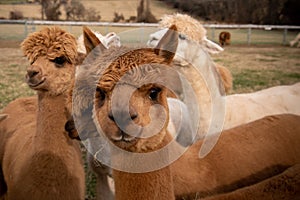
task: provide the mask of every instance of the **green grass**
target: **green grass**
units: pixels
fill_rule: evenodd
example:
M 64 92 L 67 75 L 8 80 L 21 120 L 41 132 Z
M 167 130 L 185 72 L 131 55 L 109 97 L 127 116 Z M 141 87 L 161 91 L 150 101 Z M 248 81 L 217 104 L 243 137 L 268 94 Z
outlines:
M 34 95 L 35 93 L 33 90 L 29 89 L 29 88 L 25 82 L 24 77 L 25 77 L 26 65 L 23 64 L 28 62 L 27 61 L 26 59 L 20 56 L 20 52 L 19 50 L 11 49 L 12 52 L 6 51 L 2 49 L 0 49 L 0 85 L 0 109 L 2 108 L 14 99 L 21 97 Z M 6 54 L 11 54 L 9 55 Z M 15 55 L 17 54 L 18 56 Z
M 236 42 L 231 45 L 225 47 L 225 51 L 220 54 L 212 56 L 213 60 L 229 68 L 233 76 L 233 89 L 231 93 L 251 92 L 277 85 L 281 85 L 292 84 L 300 81 L 300 49 L 283 46 L 279 44 L 264 46 L 255 46 L 241 45 Z M 20 42 L 24 37 L 24 26 L 16 25 L 12 26 L 6 25 L 1 25 L 0 38 L 0 110 L 4 107 L 11 101 L 19 97 L 30 96 L 35 94 L 27 85 L 24 81 L 24 76 L 26 72 L 26 67 L 29 65 L 27 59 L 23 57 L 19 47 L 19 42 L 15 42 L 10 48 L 6 45 L 8 41 L 15 41 L 16 37 Z M 91 27 L 103 33 L 104 32 L 114 31 L 120 33 L 122 41 L 126 41 L 130 43 L 140 41 L 145 42 L 150 32 L 155 30 L 146 29 L 144 30 L 137 29 L 133 32 L 127 32 L 128 28 L 121 28 Z M 86 199 L 95 199 L 95 188 L 96 182 L 95 175 L 90 171 L 85 162 L 86 178 Z M 65 30 L 70 31 L 75 35 L 81 34 L 81 27 L 63 27 Z M 272 32 L 268 32 L 271 38 L 277 37 L 277 33 L 273 37 Z M 39 30 L 43 26 L 39 26 L 34 30 Z M 236 36 L 238 36 L 240 30 L 236 30 Z M 142 36 L 138 35 L 143 32 Z
M 0 3 L 1 4 L 19 4 L 26 3 L 26 0 L 1 0 Z
M 278 70 L 264 70 L 263 72 L 260 70 L 256 70 L 246 69 L 242 71 L 243 72 L 233 74 L 234 78 L 233 83 L 233 90 L 237 90 L 241 88 L 247 88 L 253 90 L 258 90 L 258 88 L 265 88 L 274 85 L 274 84 L 279 85 L 285 85 L 300 81 L 300 73 L 286 72 Z

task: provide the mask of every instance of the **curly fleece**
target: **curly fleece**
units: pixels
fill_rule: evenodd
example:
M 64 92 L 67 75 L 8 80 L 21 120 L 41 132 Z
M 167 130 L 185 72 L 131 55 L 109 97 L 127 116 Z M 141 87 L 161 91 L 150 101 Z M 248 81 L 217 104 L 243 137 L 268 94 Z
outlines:
M 21 44 L 21 48 L 24 54 L 32 64 L 36 60 L 38 56 L 42 56 L 45 55 L 50 61 L 60 56 L 65 56 L 71 64 L 74 64 L 77 56 L 77 50 L 76 40 L 74 36 L 61 29 L 58 27 L 46 27 L 40 31 L 30 34 Z

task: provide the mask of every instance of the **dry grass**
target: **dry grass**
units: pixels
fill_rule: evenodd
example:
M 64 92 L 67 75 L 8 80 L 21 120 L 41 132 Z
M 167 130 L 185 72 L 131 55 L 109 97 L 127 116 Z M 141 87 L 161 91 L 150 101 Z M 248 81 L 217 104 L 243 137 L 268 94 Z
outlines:
M 109 0 L 111 1 L 103 0 L 80 0 L 86 8 L 95 8 L 99 12 L 101 17 L 101 21 L 112 21 L 114 17 L 114 12 L 122 13 L 127 20 L 131 16 L 136 16 L 137 12 L 138 0 L 131 0 L 127 1 L 121 0 Z M 9 12 L 14 10 L 18 10 L 23 12 L 23 16 L 27 18 L 40 19 L 41 17 L 41 6 L 38 4 L 17 4 L 13 5 L 5 4 L 0 6 L 0 16 L 8 18 L 9 16 Z M 176 12 L 176 10 L 162 2 L 157 0 L 152 0 L 151 5 L 152 12 L 158 19 L 164 14 L 170 14 Z M 62 14 L 61 19 L 65 19 L 64 12 L 62 8 Z
M 34 94 L 33 90 L 30 90 L 24 80 L 26 68 L 28 62 L 26 58 L 22 57 L 21 51 L 19 49 L 11 48 L 0 48 L 0 109 L 2 108 L 14 99 L 25 96 L 29 96 Z
M 213 60 L 229 68 L 233 75 L 234 79 L 234 88 L 232 93 L 250 92 L 277 85 L 290 84 L 300 81 L 300 58 L 299 60 L 300 49 L 292 48 L 284 46 L 274 45 L 252 46 L 240 45 L 238 39 L 240 36 L 236 30 L 236 44 L 225 47 L 225 51 L 218 55 L 213 56 Z M 20 97 L 34 95 L 34 92 L 25 84 L 24 79 L 25 72 L 29 62 L 23 56 L 18 46 L 24 35 L 22 31 L 22 26 L 10 26 L 6 25 L 5 29 L 1 29 L 0 36 L 0 110 L 11 101 Z M 116 28 L 112 29 L 92 27 L 101 32 L 114 31 L 120 34 L 122 41 L 133 43 L 140 42 L 145 42 L 148 38 L 148 33 L 155 31 L 152 29 L 137 29 L 133 32 L 124 31 L 128 28 Z M 95 195 L 95 176 L 88 170 L 86 170 L 87 186 L 87 199 L 94 199 Z M 81 33 L 81 27 L 63 27 L 77 36 Z M 40 26 L 35 29 L 38 30 L 42 27 Z M 271 34 L 269 37 L 276 37 Z
M 213 56 L 213 60 L 229 68 L 233 75 L 234 81 L 232 94 L 233 93 L 251 92 L 277 85 L 281 85 L 292 84 L 300 81 L 300 61 L 299 57 L 300 49 L 287 47 L 271 47 L 235 46 L 228 46 L 221 54 Z
M 276 85 L 291 84 L 300 81 L 300 60 L 298 56 L 300 53 L 300 49 L 285 47 L 264 47 L 228 46 L 224 52 L 212 57 L 215 61 L 228 67 L 233 74 L 234 78 L 234 88 L 232 92 L 233 93 L 247 92 L 254 91 Z M 0 48 L 0 109 L 4 107 L 8 103 L 14 99 L 24 96 L 29 96 L 35 94 L 32 90 L 28 88 L 24 81 L 24 75 L 28 64 L 27 59 L 23 57 L 19 48 Z M 87 165 L 85 165 L 87 183 L 86 181 L 87 191 L 86 198 L 90 200 L 95 198 L 95 177 L 90 170 L 87 169 Z

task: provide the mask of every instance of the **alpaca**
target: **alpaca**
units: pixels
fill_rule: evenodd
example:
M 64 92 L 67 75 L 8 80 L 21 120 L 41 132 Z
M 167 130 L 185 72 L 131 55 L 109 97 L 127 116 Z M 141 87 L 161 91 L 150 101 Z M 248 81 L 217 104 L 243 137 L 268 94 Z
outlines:
M 29 124 L 36 120 L 37 97 L 27 97 L 25 98 L 19 98 L 11 102 L 4 108 L 2 112 L 6 113 L 5 114 L 1 114 L 1 116 L 5 116 L 0 122 L 0 178 L 0 200 L 2 196 L 3 197 L 7 190 L 7 187 L 4 178 L 2 170 L 3 162 L 3 158 L 4 154 L 5 146 L 8 140 L 13 134 L 16 130 L 21 129 L 25 125 Z M 22 113 L 22 115 L 19 114 Z
M 96 94 L 97 97 L 95 101 L 102 101 L 102 95 L 105 88 L 105 94 L 111 95 L 110 89 L 114 86 L 120 77 L 128 72 L 132 67 L 138 71 L 132 73 L 136 80 L 143 77 L 145 72 L 137 67 L 133 67 L 149 63 L 160 63 L 166 65 L 170 63 L 173 58 L 176 48 L 177 32 L 171 29 L 166 34 L 159 44 L 156 50 L 147 48 L 136 50 L 124 47 L 114 47 L 109 49 L 101 48 L 104 50 L 100 56 L 86 66 L 84 65 L 79 68 L 77 73 L 75 86 L 73 90 L 73 110 L 76 117 L 77 109 L 83 105 L 76 106 L 76 103 L 85 104 L 88 100 L 93 99 L 93 96 L 84 95 L 88 99 L 77 99 L 78 95 L 86 92 L 90 94 L 94 93 L 92 86 L 97 82 L 98 88 Z M 170 169 L 166 166 L 155 171 L 140 173 L 133 173 L 129 171 L 122 171 L 117 169 L 113 169 L 113 176 L 115 184 L 115 197 L 117 200 L 122 199 L 175 199 L 174 194 Z M 95 102 L 95 105 L 100 105 L 94 108 L 96 111 L 95 117 L 101 119 L 100 124 L 105 127 L 104 132 L 110 140 L 119 147 L 126 151 L 140 153 L 152 152 L 169 143 L 173 139 L 167 130 L 167 123 L 165 123 L 161 131 L 157 134 L 147 139 L 139 138 L 134 139 L 130 136 L 124 133 L 120 132 L 115 121 L 113 116 L 110 116 L 110 111 L 109 102 L 101 107 L 101 102 Z M 149 122 L 150 118 L 146 114 L 154 102 L 162 106 L 168 111 L 168 107 L 166 95 L 167 91 L 163 86 L 149 84 L 148 86 L 143 86 L 134 93 L 135 102 L 139 101 L 140 103 L 131 104 L 137 116 L 130 116 L 140 122 L 142 126 Z M 111 165 L 128 165 L 128 161 L 117 153 L 117 155 L 112 147 L 111 152 Z M 97 72 L 96 74 L 100 73 L 99 65 L 104 66 L 109 65 L 107 69 L 103 72 L 103 76 L 99 83 L 89 76 L 98 77 L 89 73 Z M 119 97 L 120 104 L 116 113 L 122 113 L 126 108 L 121 106 L 122 97 Z M 125 91 L 131 90 L 130 85 L 124 84 L 121 89 Z M 157 66 L 153 64 L 153 66 L 147 66 L 147 69 L 156 71 Z M 165 47 L 166 45 L 170 53 L 160 49 Z M 168 152 L 162 158 L 163 159 L 168 159 Z M 104 99 L 108 100 L 112 97 L 108 96 Z M 150 95 L 150 97 L 144 97 L 144 95 Z M 165 120 L 168 121 L 168 113 Z M 96 140 L 93 136 L 92 140 Z
M 297 46 L 295 47 L 300 48 L 300 33 L 298 33 L 296 37 L 295 36 L 294 40 L 290 41 L 290 47 L 292 47 Z
M 236 199 L 240 200 L 257 199 L 272 200 L 277 199 L 286 200 L 297 199 L 300 195 L 300 164 L 297 164 L 291 167 L 286 170 L 280 174 L 253 185 L 239 189 L 235 191 L 223 194 L 221 194 L 206 198 L 203 200 L 236 200 Z
M 77 76 L 73 96 L 73 108 L 82 108 L 86 104 L 93 105 L 93 119 L 98 132 L 103 138 L 108 137 L 107 145 L 113 150 L 106 156 L 111 156 L 111 164 L 113 168 L 113 175 L 115 179 L 116 199 L 144 199 L 144 195 L 149 195 L 150 199 L 155 199 L 157 193 L 152 187 L 160 187 L 159 193 L 168 188 L 174 188 L 174 192 L 177 198 L 196 194 L 201 197 L 208 197 L 212 195 L 228 192 L 258 183 L 274 176 L 278 175 L 286 169 L 299 163 L 300 159 L 300 151 L 298 147 L 300 141 L 299 124 L 300 116 L 292 115 L 281 115 L 268 117 L 222 132 L 221 136 L 216 145 L 206 157 L 199 159 L 198 154 L 199 150 L 203 145 L 204 140 L 200 140 L 188 148 L 186 152 L 176 143 L 164 142 L 158 137 L 162 133 L 146 138 L 142 138 L 145 129 L 136 127 L 135 124 L 144 126 L 149 124 L 151 114 L 153 119 L 158 119 L 161 114 L 149 112 L 149 101 L 154 100 L 168 110 L 166 89 L 155 83 L 164 83 L 160 78 L 164 79 L 163 70 L 157 71 L 153 59 L 153 52 L 157 52 L 158 46 L 155 50 L 149 49 L 143 49 L 133 50 L 123 47 L 106 50 L 91 63 L 81 66 Z M 173 178 L 173 184 L 167 183 L 162 187 L 160 183 L 149 184 L 150 181 L 156 181 L 161 176 L 157 175 L 154 180 L 149 179 L 152 172 L 159 173 L 160 170 L 150 171 L 152 166 L 158 164 L 151 159 L 150 164 L 146 161 L 134 160 L 136 156 L 125 152 L 138 153 L 150 153 L 158 150 L 157 147 L 161 148 L 167 144 L 171 144 L 166 153 L 168 158 L 162 156 L 160 160 L 170 161 L 180 151 L 183 155 L 171 164 L 171 176 L 170 183 Z M 170 53 L 162 51 L 170 63 Z M 105 145 L 99 147 L 97 154 L 103 152 Z M 137 56 L 139 64 L 130 64 Z M 161 130 L 166 130 L 167 119 L 165 120 Z M 166 61 L 158 56 L 158 62 L 162 63 Z M 132 130 L 139 132 L 139 136 L 133 135 Z M 168 165 L 164 165 L 161 170 L 168 170 Z M 144 173 L 139 172 L 139 167 L 145 169 Z M 126 100 L 127 94 L 133 94 L 130 98 Z M 151 84 L 142 85 L 144 80 Z M 147 178 L 141 175 L 145 174 L 149 175 Z M 132 68 L 133 72 L 126 73 Z M 128 63 L 127 55 L 131 59 Z M 145 190 L 153 192 L 148 194 Z M 147 59 L 150 64 L 146 65 Z M 163 104 L 161 99 L 165 99 Z M 173 35 L 174 39 L 178 38 Z M 125 171 L 121 172 L 124 167 Z M 169 175 L 168 171 L 164 172 Z
M 286 85 L 276 86 L 259 91 L 250 93 L 238 94 L 234 94 L 226 96 L 226 109 L 227 111 L 225 117 L 224 130 L 240 125 L 242 123 L 247 123 L 263 117 L 269 115 L 273 115 L 287 113 L 298 115 L 300 115 L 300 109 L 299 105 L 300 99 L 300 84 L 299 82 L 292 85 Z
M 298 84 L 288 86 L 280 86 L 253 93 L 229 95 L 223 97 L 226 111 L 226 114 L 224 110 L 224 123 L 222 128 L 225 130 L 242 124 L 250 122 L 268 115 L 280 114 L 283 113 L 300 114 L 297 104 L 300 100 L 300 88 Z M 212 116 L 207 113 L 210 107 L 204 105 L 211 105 L 211 101 L 208 96 L 212 96 L 203 81 L 203 76 L 206 77 L 205 71 L 209 71 L 212 65 L 211 61 L 205 63 L 204 61 L 210 59 L 208 54 L 203 53 L 206 49 L 200 45 L 196 45 L 190 38 L 195 39 L 195 35 L 193 31 L 185 31 L 186 37 L 182 37 L 184 39 L 179 39 L 179 48 L 182 53 L 180 53 L 181 59 L 188 63 L 190 63 L 194 66 L 202 69 L 202 78 L 198 71 L 190 67 L 179 67 L 178 71 L 182 72 L 191 84 L 197 96 L 201 111 L 200 112 L 201 119 L 200 120 L 200 127 L 198 132 L 199 138 L 203 138 L 207 132 L 207 127 L 209 126 Z M 183 30 L 188 30 L 184 26 L 184 21 L 178 17 L 174 16 L 169 16 L 164 24 L 175 21 L 183 24 L 181 28 Z M 226 80 L 223 75 L 221 75 L 223 85 L 225 85 L 231 82 Z M 181 141 L 178 143 L 187 143 L 187 141 Z M 202 31 L 202 37 L 206 33 Z M 156 37 L 156 43 L 159 37 Z M 190 138 L 188 135 L 184 138 Z M 218 74 L 222 74 L 220 70 Z M 191 116 L 191 120 L 195 117 Z M 218 71 L 218 68 L 214 69 Z
M 224 49 L 215 43 L 207 39 L 206 34 L 206 29 L 195 19 L 187 15 L 179 14 L 175 14 L 173 15 L 165 15 L 162 19 L 159 24 L 162 29 L 150 35 L 149 41 L 147 43 L 148 46 L 154 47 L 165 33 L 170 25 L 175 24 L 177 25 L 179 34 L 179 42 L 176 54 L 174 59 L 174 63 L 178 68 L 182 68 L 183 71 L 188 71 L 190 74 L 190 66 L 191 62 L 189 62 L 188 56 L 200 56 L 194 53 L 197 49 L 190 48 L 190 41 L 194 41 L 196 43 L 207 52 L 212 54 L 221 53 Z M 217 71 L 220 75 L 226 93 L 229 93 L 232 87 L 232 76 L 230 71 L 225 67 L 219 64 L 214 64 Z M 193 73 L 192 76 L 197 75 Z
M 221 46 L 228 45 L 230 45 L 231 34 L 229 32 L 225 31 L 224 31 L 220 33 L 219 36 L 219 42 Z
M 299 132 L 300 128 L 299 124 L 300 116 L 288 114 L 269 116 L 262 119 L 227 130 L 223 131 L 217 143 L 209 154 L 205 157 L 201 159 L 196 159 L 200 148 L 203 143 L 203 139 L 192 145 L 180 158 L 171 165 L 174 180 L 175 192 L 177 196 L 184 196 L 187 194 L 193 194 L 197 193 L 197 197 L 204 197 L 215 194 L 230 192 L 262 181 L 279 174 L 290 167 L 300 163 L 300 151 L 298 147 L 300 140 Z M 295 186 L 300 187 L 297 182 Z M 272 179 L 268 180 L 272 183 Z
M 71 84 L 71 79 L 74 75 L 75 71 L 75 63 L 77 54 L 76 47 L 76 41 L 74 37 L 57 27 L 43 29 L 28 36 L 21 45 L 23 51 L 31 63 L 27 70 L 26 80 L 30 88 L 37 91 L 37 108 L 36 113 L 29 111 L 31 121 L 15 130 L 12 133 L 7 140 L 4 149 L 4 154 L 2 163 L 3 173 L 7 189 L 5 196 L 8 199 L 26 199 L 29 197 L 32 199 L 84 199 L 85 183 L 84 173 L 79 144 L 75 141 L 70 140 L 64 129 L 66 118 L 64 113 L 66 93 Z M 8 118 L 1 122 L 8 120 L 15 121 L 17 117 L 13 109 L 9 109 L 10 105 L 2 111 L 3 113 L 8 114 Z M 18 103 L 12 102 L 12 106 Z

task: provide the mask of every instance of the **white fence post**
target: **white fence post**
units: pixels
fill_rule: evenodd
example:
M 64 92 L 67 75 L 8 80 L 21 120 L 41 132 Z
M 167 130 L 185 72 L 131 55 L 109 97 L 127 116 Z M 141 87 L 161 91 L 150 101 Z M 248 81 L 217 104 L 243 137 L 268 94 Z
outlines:
M 285 45 L 287 44 L 287 30 L 285 27 L 283 34 L 283 43 L 282 41 L 283 45 Z
M 252 31 L 251 27 L 248 28 L 247 39 L 247 44 L 250 45 L 251 43 L 251 35 Z

